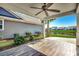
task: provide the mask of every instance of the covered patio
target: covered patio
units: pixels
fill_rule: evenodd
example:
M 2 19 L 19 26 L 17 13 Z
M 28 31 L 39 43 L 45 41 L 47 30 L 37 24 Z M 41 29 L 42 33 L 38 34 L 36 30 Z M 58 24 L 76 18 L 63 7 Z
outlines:
M 75 14 L 76 16 L 79 11 L 79 9 L 78 11 L 79 7 L 78 4 L 74 3 L 61 3 L 63 4 L 59 3 L 47 3 L 49 4 L 43 3 L 29 3 L 25 4 L 21 3 L 22 4 L 18 3 L 20 4 L 15 3 L 13 4 L 0 4 L 0 6 L 4 8 L 15 15 L 16 15 L 16 18 L 18 16 L 22 18 L 22 19 L 26 21 L 26 19 L 25 15 L 31 16 L 31 18 L 34 18 L 38 20 L 40 19 L 40 21 L 38 21 L 38 25 L 41 20 L 42 27 L 42 31 L 44 39 L 45 37 L 46 32 L 45 29 L 45 24 L 47 24 L 47 32 L 49 35 L 49 31 L 48 28 L 49 30 L 49 25 L 48 20 L 52 20 L 50 19 L 54 20 L 59 17 L 65 16 L 68 15 L 74 15 Z
M 38 5 L 38 3 L 22 4 L 18 3 L 20 4 L 13 3 L 15 4 L 0 4 L 2 8 L 3 7 L 6 8 L 8 10 L 13 13 L 14 13 L 23 18 L 24 21 L 25 19 L 26 18 L 22 16 L 24 15 L 28 15 L 34 18 L 40 19 L 42 26 L 43 39 L 42 40 L 34 41 L 30 43 L 21 45 L 21 46 L 16 47 L 0 52 L 1 57 L 2 56 L 7 56 L 5 55 L 9 56 L 13 55 L 14 56 L 21 56 L 19 55 L 24 56 L 30 56 L 34 55 L 41 56 L 46 56 L 44 55 L 49 56 L 76 56 L 76 38 L 66 38 L 54 37 L 50 37 L 46 38 L 46 34 L 50 34 L 48 28 L 49 30 L 49 25 L 48 20 L 55 20 L 55 18 L 56 18 L 68 15 L 74 15 L 74 14 L 76 15 L 79 11 L 79 5 L 74 3 L 62 3 L 64 4 L 58 3 L 59 4 L 55 3 L 54 4 L 52 3 L 48 3 L 48 7 L 46 8 L 53 9 L 57 9 L 61 11 L 59 12 L 48 12 L 48 14 L 45 10 L 44 12 L 44 9 L 39 9 L 42 8 L 44 4 L 43 3 L 39 3 Z M 45 24 L 47 24 L 47 31 L 46 33 Z M 39 7 L 40 8 L 35 8 L 35 7 Z M 35 9 L 32 8 L 34 7 Z

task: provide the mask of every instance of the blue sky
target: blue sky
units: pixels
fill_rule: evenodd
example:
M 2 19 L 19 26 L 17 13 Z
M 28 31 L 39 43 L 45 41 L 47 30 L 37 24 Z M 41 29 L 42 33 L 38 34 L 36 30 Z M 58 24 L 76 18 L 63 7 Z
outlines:
M 55 18 L 57 19 L 51 22 L 50 23 L 50 27 L 55 26 L 59 27 L 64 26 L 76 26 L 77 24 L 77 19 L 75 15 L 67 15 L 69 16 L 65 16 L 57 18 Z

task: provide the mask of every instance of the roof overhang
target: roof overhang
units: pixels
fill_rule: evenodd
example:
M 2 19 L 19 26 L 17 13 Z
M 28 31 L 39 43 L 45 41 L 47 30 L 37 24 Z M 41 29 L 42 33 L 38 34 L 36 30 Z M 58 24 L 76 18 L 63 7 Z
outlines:
M 28 15 L 32 17 L 34 17 L 41 20 L 53 18 L 59 17 L 71 14 L 75 13 L 71 10 L 74 10 L 76 7 L 76 3 L 55 3 L 48 9 L 57 9 L 61 11 L 60 13 L 50 12 L 48 12 L 49 14 L 48 18 L 44 13 L 44 12 L 40 14 L 37 16 L 35 16 L 36 13 L 40 11 L 41 10 L 29 8 L 32 7 L 40 7 L 44 4 L 42 3 L 17 3 L 19 4 L 15 3 L 8 3 L 10 4 L 7 3 L 5 4 L 0 4 L 0 6 L 5 8 L 10 11 L 14 11 L 22 13 Z M 78 7 L 77 14 L 79 12 L 79 8 Z
M 44 18 L 44 20 L 48 20 L 53 19 L 64 16 L 68 15 L 77 14 L 73 11 L 75 10 L 70 10 L 72 11 L 69 11 L 62 13 L 54 15 L 49 16 Z
M 0 16 L 0 19 L 5 21 L 16 22 L 28 24 L 37 25 L 41 25 L 43 24 L 39 23 L 34 22 L 36 23 L 29 21 L 20 19 L 16 19 L 8 17 Z

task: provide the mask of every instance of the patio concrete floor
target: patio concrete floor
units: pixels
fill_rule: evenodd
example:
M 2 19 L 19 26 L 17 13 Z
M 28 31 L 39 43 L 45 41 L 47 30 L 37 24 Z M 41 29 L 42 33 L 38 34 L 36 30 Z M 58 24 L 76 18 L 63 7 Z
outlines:
M 0 56 L 46 56 L 44 55 L 51 56 L 76 56 L 76 39 L 74 38 L 67 38 L 53 37 L 48 37 L 50 38 L 41 39 L 43 40 L 34 41 L 30 43 L 21 45 L 22 46 L 18 46 L 4 51 L 0 52 Z

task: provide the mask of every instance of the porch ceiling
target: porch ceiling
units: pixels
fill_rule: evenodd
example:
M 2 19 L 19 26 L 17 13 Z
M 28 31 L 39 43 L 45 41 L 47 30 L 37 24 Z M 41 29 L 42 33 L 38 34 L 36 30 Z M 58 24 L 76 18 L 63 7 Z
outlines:
M 18 12 L 29 15 L 31 16 L 39 19 L 42 20 L 45 18 L 46 18 L 46 16 L 44 12 L 43 12 L 36 16 L 34 15 L 40 11 L 39 9 L 33 9 L 29 7 L 37 7 L 42 8 L 40 7 L 44 4 L 42 3 L 17 3 L 19 4 L 15 3 L 7 3 L 5 4 L 0 4 L 0 6 L 6 8 L 6 9 Z M 49 16 L 53 15 L 58 15 L 68 11 L 70 11 L 76 8 L 76 4 L 74 3 L 55 3 L 50 7 L 48 8 L 51 9 L 57 9 L 61 11 L 58 13 L 52 12 L 48 12 Z M 78 14 L 79 10 L 77 10 L 77 12 Z M 79 8 L 78 7 L 78 9 L 79 9 Z M 58 17 L 59 16 L 57 16 L 57 17 Z

